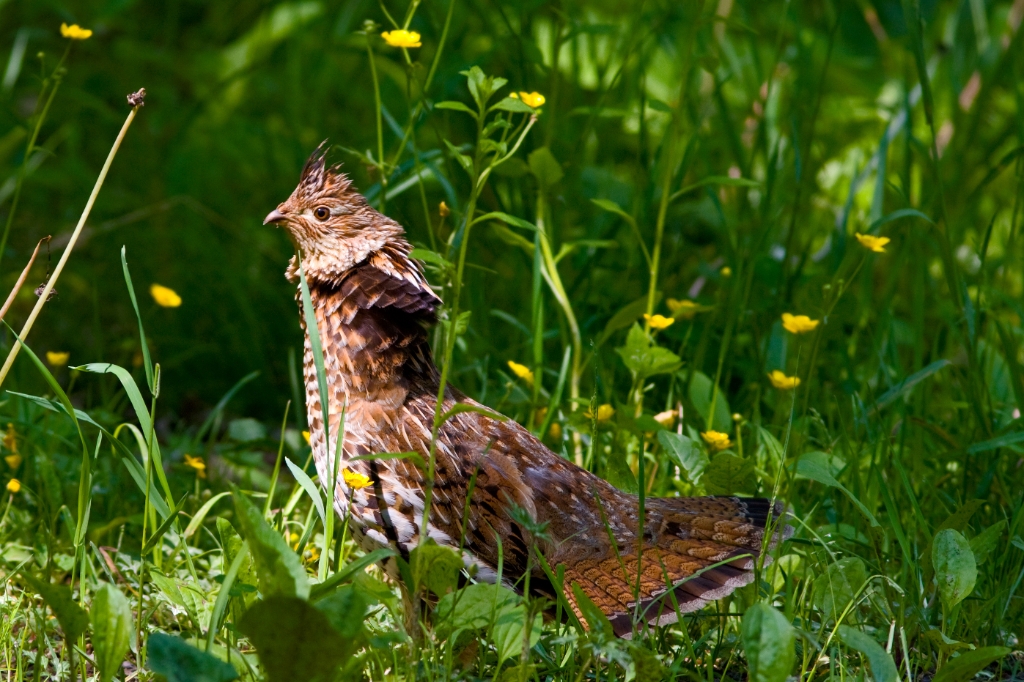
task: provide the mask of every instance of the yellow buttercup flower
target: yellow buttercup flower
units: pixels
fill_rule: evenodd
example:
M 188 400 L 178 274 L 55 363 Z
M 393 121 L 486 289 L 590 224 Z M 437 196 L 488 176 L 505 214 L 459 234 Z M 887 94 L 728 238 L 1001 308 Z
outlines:
M 563 431 L 561 426 L 558 422 L 553 422 L 550 426 L 548 434 L 549 434 L 550 438 L 556 441 L 561 441 L 563 436 Z
M 775 389 L 786 390 L 790 390 L 800 386 L 801 380 L 796 376 L 788 376 L 779 370 L 774 370 L 767 375 Z
M 508 362 L 508 366 L 517 377 L 523 380 L 528 384 L 532 386 L 534 381 L 534 373 L 526 366 L 510 360 Z
M 705 442 L 713 449 L 717 451 L 723 450 L 729 448 L 732 444 L 729 438 L 728 434 L 711 430 L 700 433 Z
M 149 290 L 155 302 L 161 307 L 174 308 L 178 307 L 182 304 L 182 299 L 174 290 L 159 284 L 153 284 Z
M 667 410 L 657 414 L 653 417 L 655 421 L 666 429 L 670 428 L 674 425 L 677 415 L 677 410 Z
M 439 205 L 439 214 L 441 218 L 445 218 L 449 216 L 451 212 L 445 201 L 441 201 Z
M 860 244 L 866 248 L 877 253 L 885 253 L 885 246 L 891 241 L 890 238 L 884 237 L 879 237 L 871 235 L 864 235 L 857 232 L 855 235 Z
M 199 478 L 206 478 L 206 468 L 207 466 L 204 460 L 200 458 L 186 454 L 184 455 L 185 465 L 195 470 Z
M 302 558 L 308 563 L 314 563 L 318 561 L 320 557 L 321 552 L 320 548 L 314 545 L 307 545 L 307 549 Z
M 14 470 L 18 469 L 23 460 L 20 454 L 15 453 L 11 455 L 5 456 L 4 459 L 10 469 Z
M 418 32 L 400 29 L 382 33 L 381 36 L 390 46 L 404 48 L 416 48 L 421 47 L 421 36 Z
M 310 445 L 310 432 L 308 431 L 302 431 L 302 435 L 307 445 Z
M 85 29 L 76 24 L 73 24 L 69 26 L 65 23 L 62 23 L 60 28 L 62 36 L 74 40 L 85 40 L 91 37 L 93 33 L 93 31 L 89 29 Z
M 644 318 L 650 327 L 651 329 L 658 330 L 664 329 L 670 326 L 674 323 L 675 319 L 671 317 L 666 317 L 659 314 L 652 315 L 644 314 Z
M 615 410 L 611 404 L 603 404 L 597 407 L 596 420 L 599 422 L 605 422 L 611 419 L 615 412 Z M 595 416 L 589 409 L 585 414 L 586 418 L 593 419 Z
M 343 469 L 343 478 L 346 484 L 351 488 L 356 490 L 366 488 L 372 485 L 371 480 L 366 475 L 347 469 Z
M 6 431 L 3 438 L 3 445 L 5 448 L 13 453 L 17 454 L 18 450 L 15 428 L 12 423 L 8 423 Z
M 731 268 L 729 266 L 725 266 L 720 269 L 720 275 L 727 278 L 731 276 L 732 272 Z
M 794 334 L 799 334 L 812 331 L 819 325 L 820 321 L 812 319 L 805 315 L 793 315 L 790 313 L 782 313 L 782 319 L 783 327 L 788 331 Z
M 64 352 L 46 351 L 46 358 L 49 365 L 56 367 L 61 366 L 65 366 L 68 362 L 70 356 L 70 352 Z
M 699 312 L 701 312 L 701 306 L 697 303 L 688 299 L 678 300 L 670 297 L 666 302 L 669 309 L 675 318 L 687 320 L 691 319 Z
M 546 98 L 541 94 L 537 92 L 517 92 L 519 93 L 513 92 L 508 96 L 515 99 L 519 99 L 524 103 L 533 108 L 537 108 L 541 106 L 546 102 Z
M 19 480 L 15 478 L 13 478 L 7 483 L 6 488 L 10 493 L 14 494 L 19 492 L 21 488 L 21 484 Z

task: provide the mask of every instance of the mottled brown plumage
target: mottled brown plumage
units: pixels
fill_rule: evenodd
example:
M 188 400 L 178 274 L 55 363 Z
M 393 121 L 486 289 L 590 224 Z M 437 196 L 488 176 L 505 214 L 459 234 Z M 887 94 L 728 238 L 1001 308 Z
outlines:
M 476 579 L 495 581 L 500 539 L 505 583 L 520 588 L 530 546 L 536 541 L 550 567 L 565 566 L 565 597 L 580 616 L 570 586 L 573 582 L 609 616 L 618 635 L 630 636 L 636 612 L 644 623 L 665 624 L 751 581 L 753 564 L 765 545 L 773 545 L 789 528 L 778 522 L 783 509 L 764 500 L 729 497 L 647 499 L 643 537 L 638 541 L 638 500 L 550 451 L 527 430 L 511 420 L 501 422 L 476 412 L 463 412 L 449 419 L 440 430 L 437 446 L 437 471 L 427 533 L 439 543 L 458 549 L 470 482 L 475 477 L 463 545 L 465 564 L 476 567 Z M 426 333 L 440 302 L 424 278 L 399 225 L 371 208 L 338 169 L 325 166 L 323 145 L 306 163 L 299 186 L 265 221 L 285 226 L 301 254 L 322 344 L 329 392 L 330 443 L 326 442 L 313 353 L 305 323 L 304 376 L 311 444 L 321 482 L 328 481 L 343 409 L 346 415 L 341 467 L 369 476 L 374 485 L 354 490 L 340 479 L 333 496 L 338 514 L 351 513 L 357 536 L 364 547 L 391 546 L 404 556 L 420 541 L 425 474 L 408 459 L 348 461 L 357 455 L 413 451 L 427 457 L 440 377 L 432 357 Z M 509 513 L 518 506 L 535 521 L 547 524 L 546 538 L 535 539 Z M 554 598 L 554 589 L 539 568 L 530 575 L 531 590 Z M 477 404 L 450 386 L 445 392 L 444 410 L 459 402 Z M 298 266 L 294 257 L 286 270 L 290 282 L 298 283 Z M 779 531 L 766 543 L 765 527 L 770 521 Z M 642 542 L 642 566 L 637 559 L 638 542 Z M 639 572 L 640 605 L 635 603 Z

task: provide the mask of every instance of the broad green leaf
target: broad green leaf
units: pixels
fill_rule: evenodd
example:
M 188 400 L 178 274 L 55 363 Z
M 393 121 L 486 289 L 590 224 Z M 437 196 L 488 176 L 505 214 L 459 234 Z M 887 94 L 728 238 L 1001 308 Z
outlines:
M 550 187 L 560 181 L 564 175 L 563 170 L 548 147 L 541 147 L 528 154 L 528 163 L 531 171 L 542 188 Z
M 932 561 L 940 597 L 947 610 L 957 605 L 973 591 L 977 578 L 977 565 L 969 543 L 962 534 L 952 529 L 945 529 L 937 532 L 932 545 Z
M 741 636 L 749 667 L 749 681 L 754 682 L 784 682 L 792 671 L 796 660 L 794 628 L 782 613 L 768 604 L 758 603 L 748 609 L 742 618 Z
M 691 402 L 705 424 L 707 425 L 711 408 L 712 397 L 714 394 L 715 410 L 711 426 L 714 430 L 728 434 L 732 428 L 731 410 L 725 394 L 719 389 L 715 395 L 714 390 L 714 383 L 708 376 L 699 371 L 694 371 L 690 380 L 688 395 Z
M 526 606 L 521 604 L 501 615 L 497 618 L 492 631 L 492 638 L 497 649 L 499 665 L 508 659 L 518 659 L 522 654 L 526 640 L 527 615 Z M 543 626 L 543 616 L 538 612 L 530 625 L 529 640 L 529 649 L 539 642 Z
M 335 629 L 327 615 L 302 599 L 291 596 L 272 596 L 254 604 L 245 614 L 238 625 L 239 630 L 254 644 L 268 682 L 327 682 L 335 679 L 339 667 L 349 658 L 349 642 Z
M 657 346 L 638 324 L 634 323 L 629 332 L 624 346 L 615 349 L 628 369 L 642 379 L 658 374 L 674 372 L 681 364 L 679 356 L 664 348 Z
M 520 597 L 510 590 L 501 585 L 485 583 L 474 583 L 455 592 L 447 594 L 439 600 L 436 612 L 437 620 L 451 630 L 465 629 L 478 630 L 489 627 L 498 617 L 514 608 L 520 601 Z
M 316 603 L 315 607 L 323 613 L 337 632 L 350 643 L 363 632 L 365 614 L 368 605 L 366 596 L 352 585 L 347 585 L 338 589 L 332 594 Z
M 248 541 L 259 578 L 260 590 L 264 596 L 281 595 L 306 599 L 310 589 L 305 570 L 298 555 L 294 552 L 281 535 L 271 528 L 261 513 L 237 488 L 233 493 L 237 518 L 243 537 Z
M 507 111 L 515 113 L 523 113 L 532 114 L 534 113 L 534 109 L 527 105 L 519 99 L 510 97 L 507 97 L 493 106 L 491 109 Z
M 973 554 L 978 565 L 984 564 L 998 545 L 1006 526 L 1006 522 L 1001 520 L 990 526 L 980 534 L 970 540 L 970 547 Z
M 955 658 L 950 659 L 935 675 L 932 682 L 966 682 L 973 679 L 980 671 L 1009 654 L 1011 649 L 1007 647 L 995 646 L 990 646 L 970 651 L 964 652 Z
M 91 609 L 91 618 L 93 631 L 92 638 L 94 659 L 100 672 L 100 682 L 109 682 L 120 668 L 129 647 L 132 635 L 132 612 L 127 599 L 117 587 L 108 583 L 103 583 L 94 594 Z
M 854 494 L 835 478 L 836 470 L 833 463 L 833 458 L 826 453 L 818 451 L 812 451 L 801 456 L 797 463 L 796 470 L 796 475 L 841 490 L 867 518 L 873 527 L 880 527 L 879 522 L 867 507 Z
M 146 649 L 146 661 L 149 668 L 154 672 L 166 678 L 167 682 L 228 682 L 238 678 L 238 673 L 232 665 L 196 648 L 178 637 L 157 632 L 150 635 Z
M 472 175 L 473 169 L 473 163 L 472 159 L 459 151 L 460 150 L 453 145 L 447 140 L 443 141 L 452 156 L 459 164 L 467 174 Z
M 249 418 L 232 419 L 228 425 L 227 434 L 229 439 L 242 443 L 263 440 L 267 437 L 267 429 L 262 423 L 255 419 Z
M 753 461 L 730 452 L 719 452 L 712 457 L 705 472 L 704 483 L 707 492 L 713 495 L 731 495 L 737 493 L 752 493 L 756 487 L 755 467 Z
M 484 222 L 492 220 L 496 220 L 509 225 L 532 231 L 536 231 L 536 226 L 528 221 L 519 218 L 503 212 L 495 211 L 478 216 L 473 222 L 475 223 Z
M 22 571 L 21 577 L 36 593 L 40 595 L 55 615 L 68 642 L 75 642 L 89 627 L 89 614 L 76 603 L 68 586 L 61 584 L 54 584 Z
M 827 570 L 816 578 L 813 585 L 812 602 L 827 621 L 837 621 L 851 603 L 858 592 L 867 580 L 867 572 L 863 561 L 855 557 L 846 557 L 828 566 Z
M 647 308 L 647 296 L 643 296 L 626 305 L 613 315 L 606 325 L 596 345 L 600 346 L 609 337 L 616 331 L 627 327 L 635 323 L 643 315 Z M 661 296 L 659 293 L 656 297 L 656 304 L 660 302 Z
M 838 631 L 841 639 L 849 647 L 858 651 L 868 659 L 875 682 L 899 682 L 898 671 L 891 655 L 871 637 L 860 630 L 844 625 L 840 625 Z
M 183 533 L 183 537 L 187 539 L 193 535 L 205 519 L 214 505 L 219 501 L 231 493 L 226 491 L 215 495 L 205 502 L 192 518 Z
M 915 217 L 923 220 L 930 224 L 934 224 L 934 221 L 925 214 L 917 210 L 906 208 L 897 210 L 878 219 L 871 223 L 867 231 L 872 234 L 883 225 L 893 221 L 908 217 Z
M 662 429 L 658 434 L 658 441 L 685 473 L 690 482 L 695 485 L 699 484 L 702 477 L 709 464 L 709 459 L 704 450 L 689 437 Z
M 396 555 L 395 551 L 389 548 L 379 548 L 348 564 L 343 568 L 329 577 L 322 583 L 312 586 L 309 598 L 311 602 L 315 602 L 326 597 L 346 581 L 355 580 L 361 575 L 366 575 L 362 570 L 371 564 L 381 562 L 388 558 Z
M 435 595 L 442 596 L 456 588 L 459 574 L 463 567 L 463 562 L 457 553 L 450 548 L 438 545 L 431 540 L 418 545 L 410 554 L 410 562 L 414 580 L 418 589 L 426 590 Z

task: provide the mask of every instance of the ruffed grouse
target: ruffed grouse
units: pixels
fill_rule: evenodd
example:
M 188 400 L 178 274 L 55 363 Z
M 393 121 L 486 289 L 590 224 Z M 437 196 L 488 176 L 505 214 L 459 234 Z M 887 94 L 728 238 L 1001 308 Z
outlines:
M 465 566 L 476 566 L 475 579 L 495 581 L 500 539 L 505 584 L 520 589 L 533 537 L 509 512 L 517 506 L 548 527 L 538 546 L 550 567 L 564 566 L 564 594 L 574 611 L 581 616 L 570 586 L 573 582 L 609 616 L 617 635 L 630 636 L 635 613 L 644 625 L 675 622 L 678 612 L 690 612 L 752 581 L 755 558 L 787 533 L 782 506 L 765 500 L 733 497 L 648 498 L 644 517 L 642 573 L 637 581 L 638 500 L 552 452 L 521 425 L 470 411 L 452 416 L 440 429 L 436 452 L 436 477 L 428 533 L 440 544 L 459 548 L 467 496 L 475 472 L 462 546 Z M 343 408 L 345 416 L 341 467 L 367 476 L 373 485 L 353 488 L 339 475 L 333 505 L 340 515 L 350 512 L 357 538 L 365 548 L 388 545 L 407 558 L 420 539 L 426 473 L 407 459 L 347 461 L 359 455 L 414 451 L 427 458 L 440 378 L 428 343 L 427 328 L 441 302 L 426 281 L 399 224 L 373 209 L 337 168 L 325 165 L 323 144 L 306 162 L 298 187 L 264 221 L 285 227 L 302 257 L 323 350 L 329 398 L 330 443 L 325 442 L 319 391 L 309 331 L 300 313 L 305 334 L 304 371 L 310 442 L 321 482 L 329 482 Z M 555 590 L 538 567 L 530 575 L 530 590 L 553 598 Z M 451 386 L 445 390 L 444 410 L 458 402 L 476 403 Z M 298 283 L 299 266 L 293 257 L 286 272 L 289 281 Z M 765 541 L 765 526 L 770 523 L 774 536 Z

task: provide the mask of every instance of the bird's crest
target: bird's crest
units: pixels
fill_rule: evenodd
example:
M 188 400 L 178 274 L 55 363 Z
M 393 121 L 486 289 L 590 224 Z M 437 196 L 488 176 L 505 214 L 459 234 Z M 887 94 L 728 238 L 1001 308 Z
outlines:
M 341 163 L 330 166 L 326 165 L 326 156 L 330 150 L 330 146 L 325 138 L 313 152 L 307 160 L 303 168 L 299 185 L 301 193 L 307 196 L 330 194 L 338 195 L 348 190 L 351 185 L 351 181 L 341 170 Z

